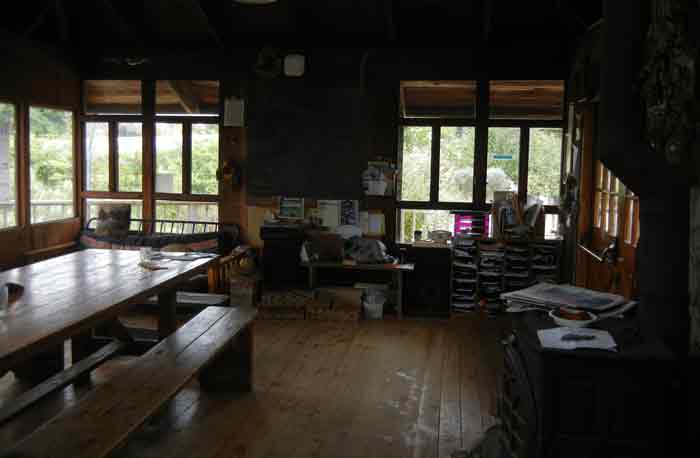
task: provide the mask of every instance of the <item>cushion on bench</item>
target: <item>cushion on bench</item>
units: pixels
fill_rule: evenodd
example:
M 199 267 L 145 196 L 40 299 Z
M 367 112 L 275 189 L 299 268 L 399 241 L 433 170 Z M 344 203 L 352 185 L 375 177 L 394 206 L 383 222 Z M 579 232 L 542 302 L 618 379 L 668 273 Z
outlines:
M 195 376 L 211 365 L 216 365 L 219 358 L 225 355 L 235 337 L 247 335 L 250 339 L 250 327 L 258 311 L 252 308 L 208 307 L 173 334 L 128 366 L 128 370 L 120 372 L 112 379 L 97 387 L 76 404 L 59 414 L 9 450 L 0 453 L 1 457 L 52 457 L 91 458 L 104 457 L 125 441 L 141 425 L 156 412 Z

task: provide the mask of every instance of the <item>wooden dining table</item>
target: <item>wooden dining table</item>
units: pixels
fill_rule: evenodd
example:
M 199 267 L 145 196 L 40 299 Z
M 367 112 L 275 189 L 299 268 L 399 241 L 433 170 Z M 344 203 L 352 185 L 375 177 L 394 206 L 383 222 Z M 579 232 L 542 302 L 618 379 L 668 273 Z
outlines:
M 22 296 L 5 311 L 0 314 L 0 374 L 42 353 L 62 345 L 64 341 L 82 335 L 96 327 L 114 320 L 134 305 L 154 295 L 158 296 L 159 316 L 158 321 L 159 335 L 162 339 L 176 330 L 176 287 L 193 276 L 207 271 L 217 260 L 218 256 L 189 260 L 170 260 L 158 261 L 164 269 L 152 270 L 139 265 L 140 255 L 139 251 L 87 249 L 0 273 L 0 285 L 9 282 L 21 285 L 24 289 Z

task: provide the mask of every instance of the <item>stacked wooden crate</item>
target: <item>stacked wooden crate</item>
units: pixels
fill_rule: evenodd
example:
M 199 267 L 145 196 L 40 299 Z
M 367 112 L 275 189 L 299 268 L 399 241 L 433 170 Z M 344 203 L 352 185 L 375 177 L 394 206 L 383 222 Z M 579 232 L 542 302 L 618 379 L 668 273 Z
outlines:
M 299 319 L 345 321 L 359 321 L 362 313 L 362 290 L 354 288 L 331 287 L 327 288 L 319 288 L 313 291 L 301 290 L 276 291 L 265 293 L 259 305 L 261 319 Z
M 313 292 L 302 290 L 287 290 L 285 291 L 273 291 L 263 294 L 259 307 L 259 313 L 258 318 L 263 319 L 305 319 L 307 307 L 314 302 L 314 296 Z

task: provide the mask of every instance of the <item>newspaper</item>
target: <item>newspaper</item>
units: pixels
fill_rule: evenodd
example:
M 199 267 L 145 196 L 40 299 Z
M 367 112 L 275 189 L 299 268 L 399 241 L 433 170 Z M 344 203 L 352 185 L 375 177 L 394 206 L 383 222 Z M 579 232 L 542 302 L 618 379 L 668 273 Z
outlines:
M 595 291 L 570 285 L 561 285 L 546 283 L 540 283 L 522 290 L 502 294 L 501 299 L 508 301 L 538 307 L 546 307 L 550 308 L 565 307 L 581 309 L 597 312 L 603 312 L 618 307 L 627 302 L 623 296 Z

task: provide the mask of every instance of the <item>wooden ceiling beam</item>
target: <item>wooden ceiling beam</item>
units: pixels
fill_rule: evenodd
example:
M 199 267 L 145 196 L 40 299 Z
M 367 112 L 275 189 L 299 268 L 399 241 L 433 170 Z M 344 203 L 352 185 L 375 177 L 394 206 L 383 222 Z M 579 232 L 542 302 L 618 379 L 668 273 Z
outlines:
M 395 15 L 394 6 L 393 0 L 384 0 L 384 7 L 386 20 L 387 36 L 388 41 L 391 42 L 395 41 L 396 37 L 396 27 L 394 19 Z
M 52 0 L 46 0 L 44 7 L 39 13 L 35 19 L 25 30 L 21 35 L 21 38 L 25 39 L 29 39 L 36 29 L 44 22 L 49 11 L 53 9 L 54 7 Z
M 210 20 L 207 14 L 204 10 L 199 0 L 182 0 L 186 3 L 190 5 L 192 11 L 207 31 L 209 35 L 219 48 L 223 49 L 224 45 L 217 31 Z
M 167 80 L 168 84 L 175 94 L 178 100 L 186 112 L 192 114 L 200 113 L 199 101 L 197 96 L 194 91 L 192 81 L 188 80 Z
M 143 44 L 141 39 L 114 6 L 111 0 L 100 0 L 103 8 L 112 18 L 120 39 L 125 42 L 132 42 L 139 45 Z
M 494 0 L 483 0 L 482 4 L 483 6 L 483 41 L 488 44 L 490 33 L 493 14 L 493 4 Z
M 55 10 L 58 21 L 58 26 L 60 38 L 62 43 L 66 45 L 70 45 L 70 40 L 68 28 L 68 21 L 65 7 L 64 0 L 55 0 Z

